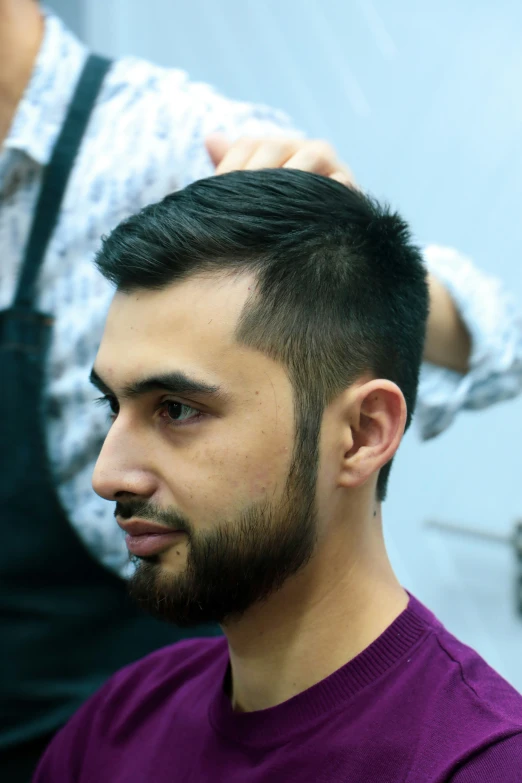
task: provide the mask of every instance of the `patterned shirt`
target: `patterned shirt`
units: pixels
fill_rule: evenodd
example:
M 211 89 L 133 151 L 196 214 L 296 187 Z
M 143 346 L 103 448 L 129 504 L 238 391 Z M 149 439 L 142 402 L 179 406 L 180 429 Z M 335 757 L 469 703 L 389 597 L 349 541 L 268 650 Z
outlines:
M 88 380 L 113 291 L 91 263 L 101 237 L 127 216 L 163 196 L 213 172 L 203 141 L 211 132 L 223 132 L 232 140 L 241 136 L 299 135 L 284 115 L 269 108 L 226 99 L 207 85 L 191 82 L 181 70 L 161 68 L 133 57 L 114 61 L 98 99 L 69 182 L 57 226 L 48 248 L 37 286 L 37 308 L 55 317 L 45 388 L 47 445 L 59 497 L 70 521 L 89 551 L 105 566 L 126 577 L 132 571 L 121 532 L 114 522 L 112 504 L 99 498 L 91 488 L 91 474 L 108 426 L 107 413 L 91 403 L 95 395 Z M 44 169 L 49 160 L 88 52 L 54 15 L 46 13 L 44 38 L 32 76 L 0 154 L 0 309 L 11 306 Z M 431 366 L 425 367 L 421 383 L 417 417 L 423 437 L 431 437 L 446 428 L 460 409 L 480 407 L 518 393 L 522 379 L 522 331 L 513 308 L 500 284 L 477 271 L 470 262 L 452 250 L 429 246 L 425 252 L 427 264 L 451 292 L 474 339 L 471 371 L 466 377 Z

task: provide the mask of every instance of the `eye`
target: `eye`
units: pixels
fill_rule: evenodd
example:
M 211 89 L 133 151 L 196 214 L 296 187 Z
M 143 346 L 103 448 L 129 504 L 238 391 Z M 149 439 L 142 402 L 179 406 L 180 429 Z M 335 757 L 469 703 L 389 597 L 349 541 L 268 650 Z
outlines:
M 112 395 L 105 395 L 95 400 L 95 404 L 100 405 L 105 405 L 109 406 L 112 417 L 116 417 L 119 411 L 119 404 L 116 398 Z
M 197 410 L 187 405 L 174 401 L 166 400 L 163 405 L 163 408 L 167 418 L 172 422 L 183 422 L 199 418 L 202 414 Z

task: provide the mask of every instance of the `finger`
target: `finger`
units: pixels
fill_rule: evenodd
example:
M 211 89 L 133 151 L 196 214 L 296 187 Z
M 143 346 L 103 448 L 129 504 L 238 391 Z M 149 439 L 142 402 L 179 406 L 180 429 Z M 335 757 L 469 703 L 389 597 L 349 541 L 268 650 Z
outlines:
M 339 162 L 334 151 L 326 142 L 313 142 L 305 143 L 283 166 L 328 176 L 339 169 Z
M 339 170 L 329 175 L 329 178 L 335 180 L 348 187 L 358 188 L 357 184 L 353 176 L 349 170 Z
M 243 169 L 245 165 L 250 159 L 261 142 L 259 139 L 247 138 L 241 138 L 232 144 L 230 148 L 216 169 L 216 174 L 223 174 L 232 171 Z
M 219 165 L 232 146 L 230 142 L 224 134 L 220 133 L 214 133 L 206 137 L 205 144 L 207 151 L 212 162 L 215 167 L 219 166 Z
M 250 159 L 244 164 L 243 168 L 250 169 L 278 168 L 283 166 L 296 152 L 298 148 L 298 142 L 289 140 L 277 139 L 266 139 L 261 142 Z

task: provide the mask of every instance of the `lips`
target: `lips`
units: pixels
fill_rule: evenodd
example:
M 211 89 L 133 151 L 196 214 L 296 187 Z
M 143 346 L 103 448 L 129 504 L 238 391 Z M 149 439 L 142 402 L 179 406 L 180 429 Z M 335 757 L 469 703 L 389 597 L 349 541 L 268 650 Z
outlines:
M 171 528 L 147 521 L 131 520 L 128 521 L 117 519 L 118 525 L 127 533 L 132 536 L 137 536 L 153 534 L 164 534 L 173 532 Z
M 134 555 L 144 557 L 158 554 L 171 546 L 185 534 L 181 531 L 173 530 L 170 528 L 149 522 L 135 520 L 123 521 L 117 519 L 118 524 L 127 534 L 125 539 L 128 550 Z

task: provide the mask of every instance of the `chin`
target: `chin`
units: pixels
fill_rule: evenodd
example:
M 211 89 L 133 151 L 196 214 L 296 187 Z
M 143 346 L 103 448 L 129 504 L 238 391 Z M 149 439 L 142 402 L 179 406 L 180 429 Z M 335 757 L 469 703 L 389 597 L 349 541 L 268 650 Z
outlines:
M 143 567 L 153 567 L 158 576 L 161 573 L 178 575 L 186 569 L 187 563 L 187 555 L 186 548 L 178 546 L 175 548 L 168 549 L 163 552 L 151 556 L 136 558 L 138 569 L 142 563 L 148 565 Z
M 171 552 L 169 551 L 157 556 L 157 563 L 162 572 L 166 573 L 175 574 L 177 575 L 185 571 L 187 564 L 186 554 L 183 552 Z

